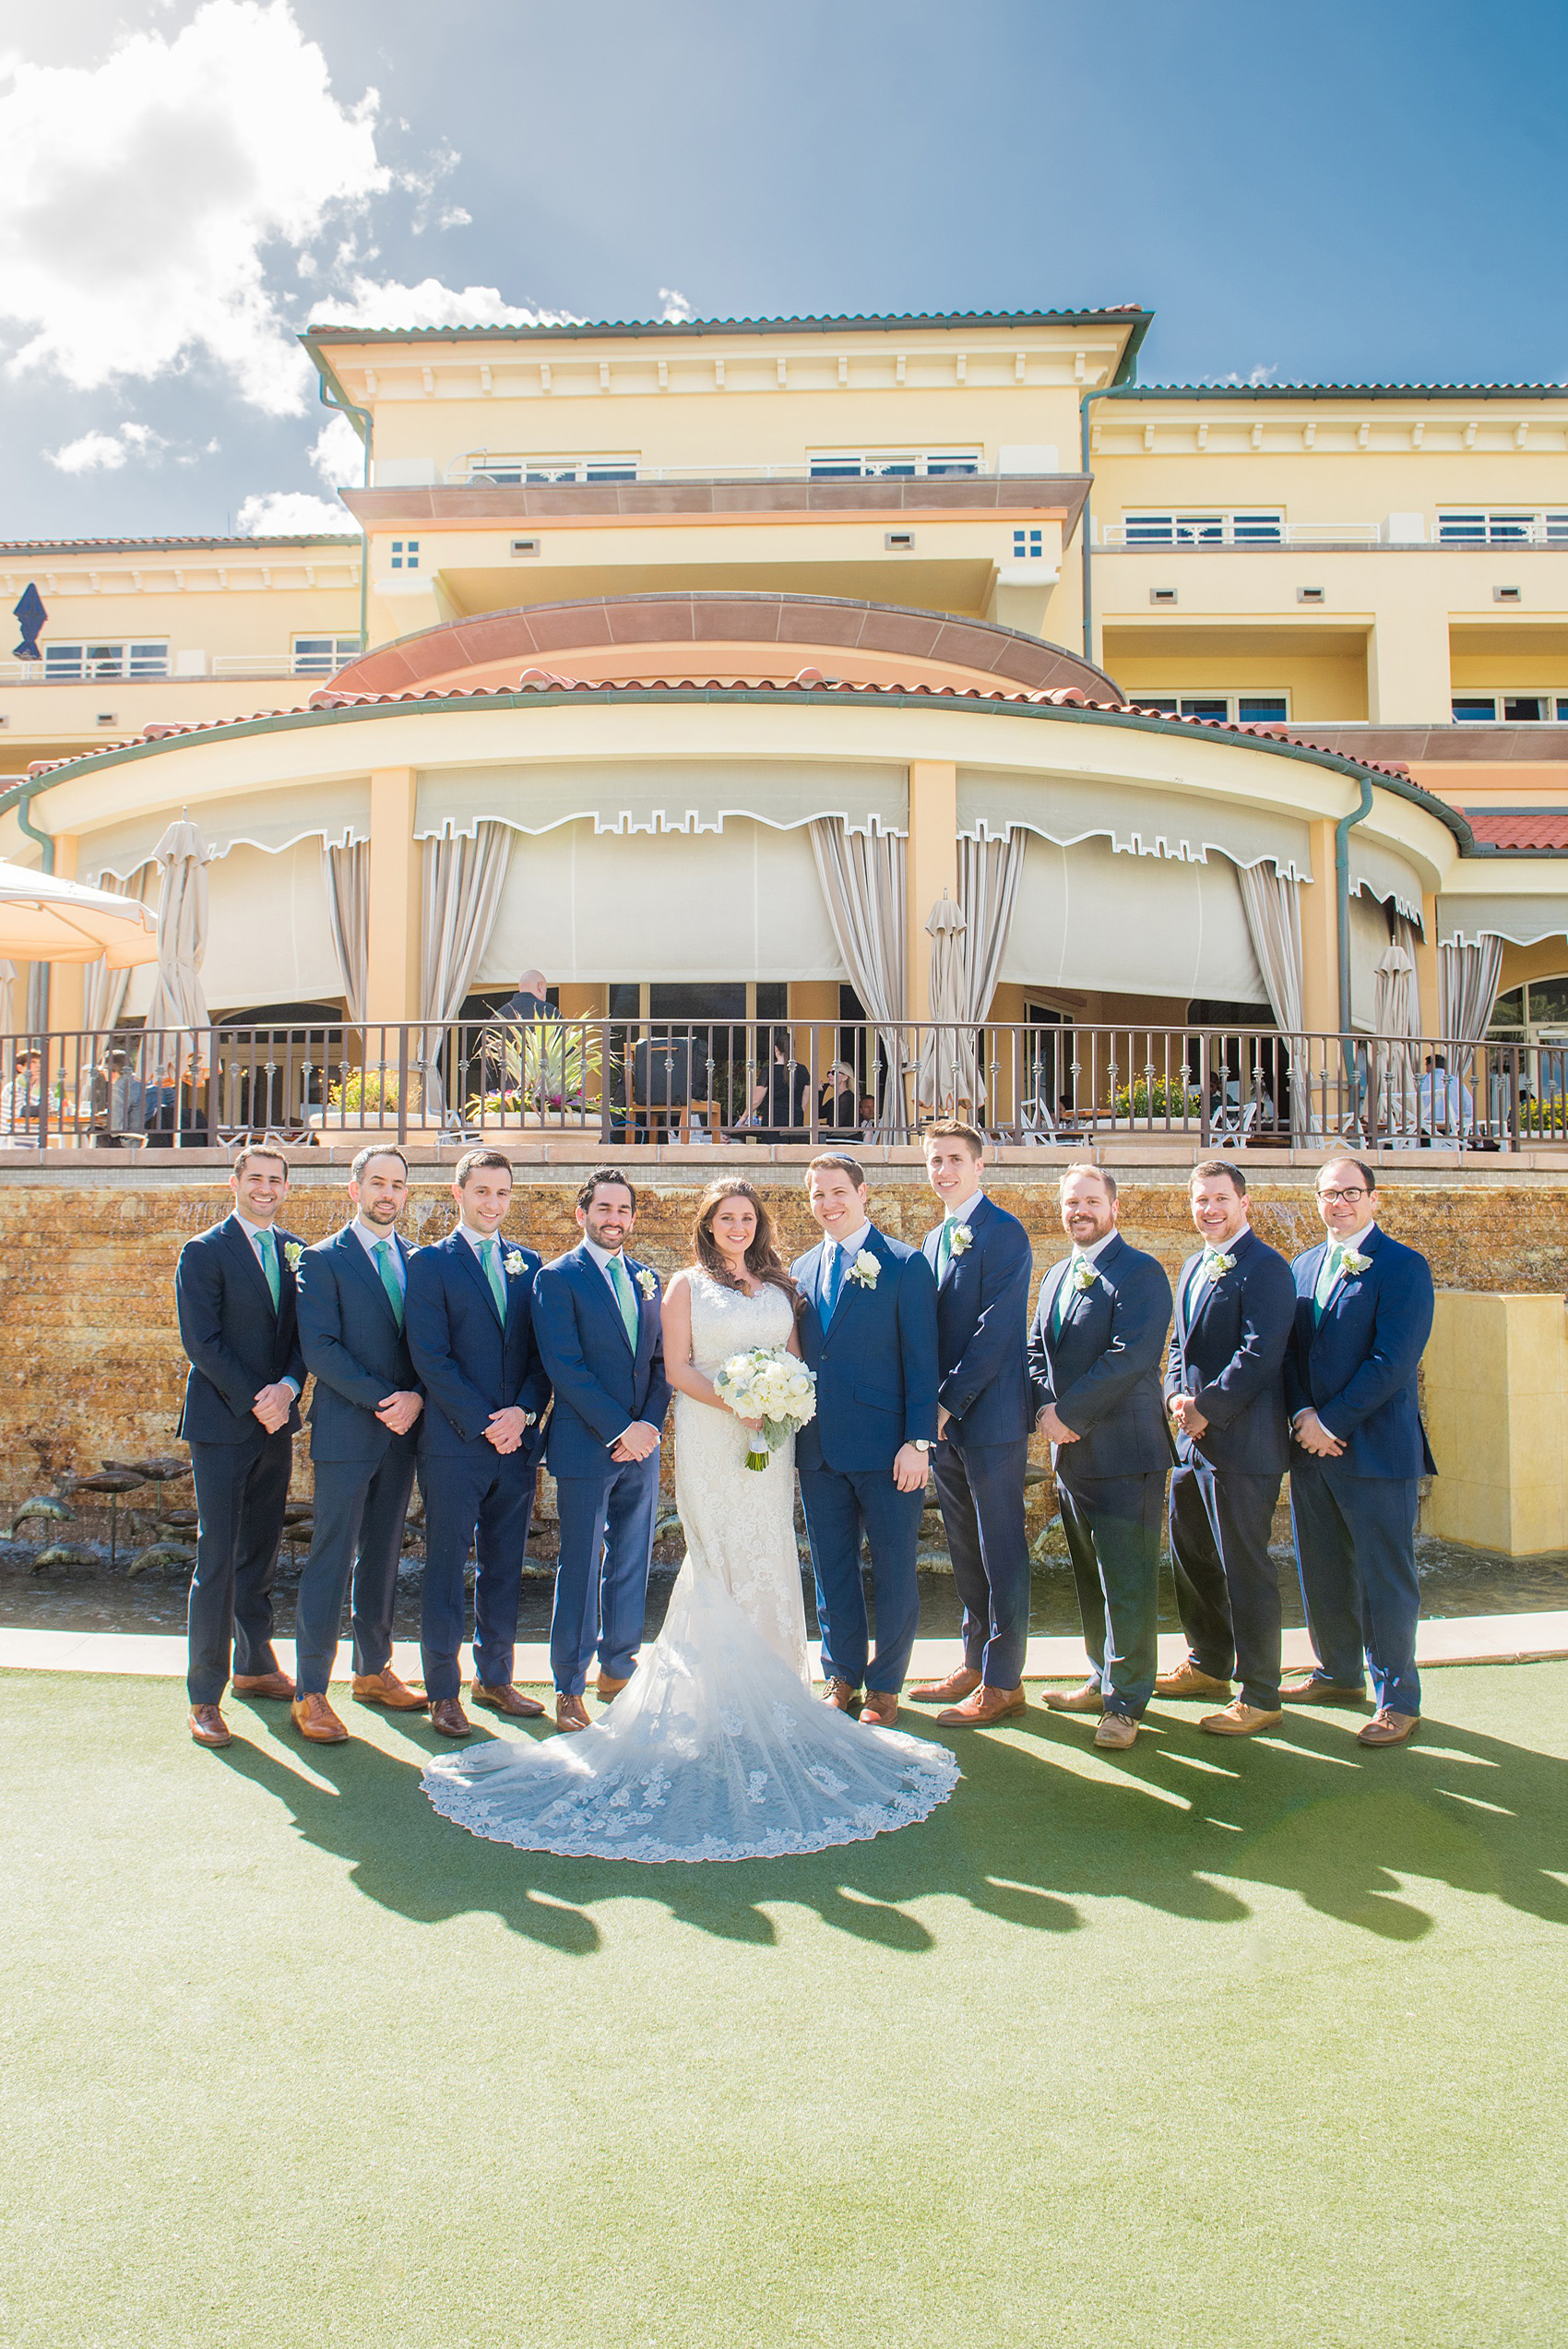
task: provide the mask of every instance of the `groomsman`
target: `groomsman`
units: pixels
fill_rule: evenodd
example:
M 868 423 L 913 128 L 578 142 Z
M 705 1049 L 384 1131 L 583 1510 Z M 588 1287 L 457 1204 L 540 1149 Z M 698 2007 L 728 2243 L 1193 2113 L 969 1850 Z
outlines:
M 1165 1479 L 1173 1454 L 1162 1402 L 1159 1365 L 1171 1312 L 1170 1284 L 1155 1257 L 1132 1248 L 1118 1233 L 1115 1178 L 1099 1167 L 1081 1165 L 1065 1170 L 1060 1187 L 1061 1217 L 1073 1251 L 1045 1275 L 1028 1345 L 1039 1432 L 1049 1437 L 1091 1671 L 1080 1690 L 1045 1698 L 1050 1708 L 1099 1715 L 1096 1746 L 1115 1750 L 1131 1747 L 1153 1690 L 1157 1667 L 1158 1572 Z
M 535 1335 L 532 1290 L 540 1256 L 500 1239 L 514 1187 L 510 1163 L 499 1151 L 478 1149 L 458 1160 L 452 1187 L 460 1221 L 446 1239 L 411 1254 L 407 1260 L 406 1331 L 411 1361 L 426 1395 L 418 1456 L 425 1506 L 425 1560 L 422 1593 L 422 1660 L 434 1728 L 447 1737 L 465 1737 L 471 1728 L 461 1704 L 459 1651 L 466 1628 L 466 1567 L 471 1547 L 476 1553 L 474 1702 L 511 1718 L 537 1717 L 544 1709 L 512 1683 L 522 1574 L 550 1389 Z
M 278 1151 L 249 1145 L 239 1151 L 228 1180 L 235 1208 L 221 1222 L 186 1243 L 177 1262 L 175 1290 L 180 1336 L 190 1365 L 179 1433 L 190 1446 L 198 1518 L 196 1560 L 188 1601 L 189 1731 L 197 1744 L 220 1749 L 231 1737 L 220 1708 L 232 1658 L 236 1696 L 290 1700 L 295 1683 L 279 1669 L 272 1643 L 272 1593 L 292 1464 L 292 1436 L 300 1425 L 298 1401 L 307 1373 L 297 1333 L 294 1267 L 303 1245 L 275 1222 L 288 1190 L 288 1163 Z
M 1316 1201 L 1327 1239 L 1294 1259 L 1296 1302 L 1293 1331 L 1285 1360 L 1285 1394 L 1295 1446 L 1291 1469 L 1292 1518 L 1302 1592 L 1317 1669 L 1282 1692 L 1289 1702 L 1357 1704 L 1364 1698 L 1363 1654 L 1372 1673 L 1377 1711 L 1359 1733 L 1360 1743 L 1377 1747 L 1404 1742 L 1415 1728 L 1421 1706 L 1414 1651 L 1420 1598 L 1413 1548 L 1420 1476 L 1436 1472 L 1418 1411 L 1417 1374 L 1434 1316 L 1433 1282 L 1427 1259 L 1378 1229 L 1375 1176 L 1362 1162 L 1345 1158 L 1324 1164 L 1317 1176 Z
M 1282 1607 L 1268 1537 L 1289 1451 L 1281 1369 L 1295 1315 L 1295 1284 L 1288 1263 L 1252 1232 L 1245 1174 L 1228 1160 L 1200 1163 L 1189 1179 L 1191 1211 L 1204 1246 L 1184 1263 L 1176 1285 L 1175 1324 L 1164 1383 L 1166 1403 L 1175 1425 L 1178 1461 L 1170 1483 L 1169 1522 L 1178 1609 L 1190 1652 L 1177 1671 L 1156 1677 L 1157 1695 L 1229 1699 L 1232 1673 L 1241 1678 L 1241 1695 L 1200 1720 L 1199 1728 L 1218 1735 L 1248 1735 L 1278 1723 Z
M 872 1227 L 863 1172 L 852 1157 L 829 1152 L 812 1160 L 807 1171 L 808 1205 L 824 1240 L 794 1263 L 791 1271 L 804 1300 L 799 1325 L 803 1358 L 817 1378 L 815 1416 L 797 1434 L 796 1457 L 816 1585 L 826 1700 L 848 1712 L 865 1686 L 860 1719 L 875 1727 L 894 1724 L 918 1625 L 917 1540 L 938 1416 L 938 1353 L 935 1281 L 924 1257 Z M 876 1613 L 876 1648 L 868 1660 L 869 1628 L 861 1561 L 862 1541 L 870 1541 Z
M 395 1229 L 408 1194 L 408 1162 L 397 1148 L 372 1145 L 355 1156 L 348 1186 L 353 1219 L 331 1238 L 304 1251 L 298 1270 L 298 1314 L 302 1349 L 315 1383 L 309 1417 L 315 1480 L 314 1534 L 297 1600 L 295 1726 L 309 1742 L 338 1743 L 349 1735 L 327 1699 L 346 1592 L 352 1580 L 353 1699 L 396 1711 L 422 1711 L 428 1702 L 391 1670 L 394 1590 L 417 1458 L 416 1426 L 424 1404 L 404 1330 L 409 1249 Z
M 582 1243 L 541 1270 L 536 1283 L 535 1311 L 541 1353 L 555 1393 L 547 1461 L 557 1482 L 560 1544 L 551 1640 L 558 1731 L 575 1733 L 589 1727 L 584 1699 L 588 1667 L 598 1651 L 597 1695 L 608 1702 L 628 1683 L 642 1637 L 659 1495 L 660 1435 L 671 1395 L 664 1366 L 658 1274 L 624 1253 L 637 1211 L 635 1188 L 618 1169 L 600 1167 L 580 1186 L 575 1210 Z
M 945 1210 L 944 1222 L 924 1242 L 923 1253 L 937 1281 L 939 1388 L 933 1473 L 963 1616 L 963 1663 L 943 1679 L 910 1690 L 915 1701 L 943 1703 L 942 1725 L 986 1725 L 1024 1711 L 1023 1676 L 1031 1587 L 1023 1496 L 1032 1414 L 1028 1351 L 1032 1247 L 1023 1224 L 987 1198 L 982 1186 L 984 1141 L 979 1130 L 955 1118 L 930 1125 L 923 1139 L 928 1180 Z

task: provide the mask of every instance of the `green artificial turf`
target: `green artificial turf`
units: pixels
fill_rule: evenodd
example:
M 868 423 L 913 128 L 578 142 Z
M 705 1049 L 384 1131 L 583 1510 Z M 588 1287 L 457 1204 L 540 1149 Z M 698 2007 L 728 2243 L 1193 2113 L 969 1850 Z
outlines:
M 418 1788 L 431 1732 L 350 1708 L 355 1743 L 323 1752 L 294 1741 L 283 1708 L 229 1704 L 237 1742 L 220 1757 L 193 1747 L 172 1683 L 4 1675 L 0 2338 L 7 2347 L 291 2343 L 391 2349 L 591 2341 L 627 2344 L 1212 2343 L 1518 2349 L 1564 2341 L 1564 1958 L 1568 1951 L 1568 1665 L 1434 1671 L 1420 1742 L 1392 1753 L 1358 1749 L 1355 1715 L 1291 1713 L 1283 1735 L 1237 1747 L 1198 1735 L 1196 1707 L 1163 1707 L 1129 1757 L 1096 1757 L 1086 1721 L 1041 1713 L 964 1743 L 965 1783 L 929 1824 L 814 1858 L 688 1868 L 544 1859 L 477 1842 L 431 1813 Z

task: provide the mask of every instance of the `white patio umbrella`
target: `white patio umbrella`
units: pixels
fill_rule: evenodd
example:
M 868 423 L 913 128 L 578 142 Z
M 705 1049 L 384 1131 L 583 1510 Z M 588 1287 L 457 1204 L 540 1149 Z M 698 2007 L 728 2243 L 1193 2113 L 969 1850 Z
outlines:
M 156 960 L 159 947 L 149 910 L 123 897 L 0 860 L 0 957 L 45 963 L 91 963 L 103 957 L 113 969 L 129 969 Z
M 208 887 L 206 867 L 212 855 L 197 827 L 184 817 L 170 826 L 153 853 L 161 873 L 157 919 L 157 975 L 146 1017 L 146 1031 L 206 1029 L 210 1023 L 200 977 L 208 940 Z
M 924 927 L 932 939 L 930 970 L 931 1019 L 933 1024 L 922 1036 L 918 1084 L 921 1105 L 951 1115 L 962 1104 L 973 1115 L 983 1098 L 974 1031 L 964 1028 L 966 989 L 962 943 L 968 924 L 962 909 L 945 892 L 932 910 Z
M 1379 1126 L 1390 1135 L 1415 1135 L 1419 1127 L 1419 1097 L 1413 1053 L 1408 1048 L 1380 1043 L 1375 1048 L 1375 1095 Z M 1392 943 L 1374 969 L 1373 1031 L 1378 1038 L 1397 1038 L 1410 1035 L 1415 967 L 1409 956 L 1399 945 Z

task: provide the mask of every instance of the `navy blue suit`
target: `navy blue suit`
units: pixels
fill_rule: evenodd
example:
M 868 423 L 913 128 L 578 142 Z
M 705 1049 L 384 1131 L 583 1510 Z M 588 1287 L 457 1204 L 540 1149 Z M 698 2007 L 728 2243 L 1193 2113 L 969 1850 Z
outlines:
M 616 1461 L 612 1449 L 629 1425 L 641 1421 L 661 1429 L 671 1398 L 663 1361 L 659 1285 L 657 1275 L 631 1257 L 623 1257 L 637 1310 L 636 1345 L 632 1343 L 608 1277 L 584 1244 L 544 1267 L 535 1282 L 538 1339 L 557 1399 L 549 1435 L 548 1464 L 557 1482 L 560 1547 L 551 1638 L 552 1667 L 556 1692 L 581 1696 L 596 1648 L 606 1678 L 625 1679 L 642 1639 L 659 1485 L 659 1449 L 641 1461 Z
M 1158 1575 L 1165 1478 L 1173 1456 L 1161 1393 L 1159 1366 L 1171 1311 L 1170 1285 L 1158 1261 L 1113 1233 L 1094 1262 L 1087 1286 L 1066 1289 L 1060 1330 L 1052 1330 L 1053 1308 L 1072 1258 L 1059 1263 L 1045 1274 L 1028 1344 L 1035 1410 L 1051 1403 L 1079 1440 L 1052 1448 L 1060 1509 L 1073 1563 L 1087 1656 L 1106 1710 L 1139 1720 L 1151 1698 L 1157 1668 Z
M 1245 1227 L 1225 1248 L 1235 1267 L 1214 1280 L 1197 1277 L 1205 1257 L 1201 1250 L 1185 1262 L 1176 1283 L 1174 1328 L 1164 1384 L 1166 1402 L 1183 1393 L 1194 1399 L 1209 1423 L 1195 1440 L 1178 1431 L 1169 1499 L 1170 1544 L 1179 1613 L 1192 1659 L 1201 1671 L 1224 1680 L 1239 1675 L 1243 1701 L 1265 1711 L 1278 1709 L 1282 1608 L 1268 1538 L 1289 1452 L 1281 1366 L 1295 1317 L 1295 1283 L 1287 1261 Z
M 420 1424 L 396 1436 L 374 1415 L 377 1405 L 394 1391 L 422 1391 L 406 1336 L 374 1262 L 351 1224 L 301 1256 L 298 1272 L 298 1314 L 302 1349 L 315 1383 L 309 1417 L 315 1489 L 313 1541 L 300 1583 L 296 1616 L 296 1677 L 299 1692 L 326 1695 L 336 1656 L 345 1595 L 352 1582 L 353 1670 L 356 1675 L 379 1674 L 390 1662 L 396 1580 L 417 1459 Z M 410 1252 L 399 1236 L 391 1235 L 406 1282 Z
M 288 1377 L 303 1390 L 307 1373 L 297 1331 L 295 1281 L 285 1249 L 302 1244 L 274 1226 L 279 1280 L 278 1306 L 238 1217 L 231 1215 L 182 1248 L 174 1278 L 179 1329 L 190 1366 L 179 1433 L 190 1445 L 198 1516 L 196 1559 L 188 1603 L 188 1687 L 191 1704 L 218 1703 L 232 1669 L 244 1677 L 279 1670 L 272 1641 L 272 1593 L 292 1464 L 292 1437 L 300 1425 L 297 1400 L 283 1428 L 269 1436 L 251 1410 L 256 1391 Z
M 1023 1483 L 1032 1419 L 1028 1346 L 1032 1247 L 1023 1223 L 982 1195 L 967 1218 L 968 1243 L 955 1248 L 938 1287 L 939 1404 L 950 1414 L 934 1455 L 933 1471 L 956 1586 L 963 1609 L 964 1663 L 990 1686 L 1012 1691 L 1021 1684 L 1028 1639 L 1030 1585 Z M 939 1269 L 943 1225 L 924 1242 L 923 1252 L 935 1276 Z
M 925 1257 L 873 1228 L 863 1244 L 881 1267 L 873 1287 L 844 1275 L 831 1318 L 824 1324 L 823 1243 L 797 1259 L 791 1270 L 804 1300 L 799 1326 L 802 1354 L 817 1379 L 815 1417 L 796 1436 L 796 1456 L 816 1585 L 823 1675 L 896 1695 L 906 1676 L 920 1615 L 916 1558 L 924 1493 L 900 1493 L 891 1473 L 896 1455 L 906 1442 L 935 1440 L 939 1376 L 935 1282 Z M 870 1543 L 876 1613 L 876 1649 L 868 1663 L 869 1629 L 861 1562 L 862 1539 Z
M 479 1686 L 504 1687 L 512 1682 L 522 1572 L 550 1389 L 533 1330 L 532 1288 L 540 1256 L 498 1236 L 507 1294 L 504 1324 L 479 1258 L 460 1229 L 409 1258 L 405 1327 L 410 1356 L 426 1395 L 419 1427 L 419 1467 L 425 1505 L 425 1561 L 422 1590 L 422 1663 L 432 1701 L 459 1696 L 459 1652 L 466 1628 L 465 1574 L 470 1546 L 476 1553 L 474 1670 Z M 517 1451 L 501 1455 L 484 1434 L 493 1412 L 514 1407 L 537 1415 Z M 505 1271 L 508 1258 L 520 1269 Z
M 1284 1364 L 1285 1404 L 1291 1423 L 1308 1406 L 1346 1449 L 1338 1459 L 1318 1459 L 1295 1447 L 1291 1461 L 1292 1519 L 1304 1606 L 1321 1677 L 1337 1686 L 1362 1687 L 1364 1652 L 1378 1704 L 1406 1714 L 1420 1714 L 1420 1685 L 1414 1657 L 1420 1593 L 1413 1553 L 1420 1476 L 1436 1472 L 1419 1414 L 1417 1376 L 1434 1313 L 1433 1282 L 1427 1259 L 1372 1227 L 1354 1243 L 1370 1262 L 1364 1273 L 1342 1275 L 1319 1318 L 1314 1296 L 1327 1240 L 1294 1259 L 1296 1317 Z

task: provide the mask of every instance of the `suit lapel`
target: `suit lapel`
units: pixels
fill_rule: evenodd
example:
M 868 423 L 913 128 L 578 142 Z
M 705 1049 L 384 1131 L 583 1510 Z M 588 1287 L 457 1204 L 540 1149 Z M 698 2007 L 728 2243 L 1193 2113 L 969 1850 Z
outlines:
M 855 1258 L 850 1258 L 844 1266 L 830 1327 L 835 1327 L 848 1309 L 849 1299 L 861 1291 L 861 1282 L 851 1277 Z M 873 1224 L 869 1229 L 864 1249 L 873 1255 L 884 1270 L 891 1259 L 886 1258 L 878 1244 L 881 1237 Z M 861 1251 L 857 1249 L 856 1258 Z
M 635 1354 L 616 1298 L 610 1285 L 608 1276 L 583 1246 L 577 1252 L 584 1282 L 589 1294 L 594 1296 L 619 1340 Z
M 1040 1302 L 1041 1320 L 1047 1342 L 1052 1343 L 1059 1332 L 1055 1325 L 1055 1312 L 1056 1301 L 1072 1259 L 1068 1258 L 1051 1270 L 1046 1276 Z M 1062 1318 L 1064 1325 L 1071 1306 L 1064 1301 Z
M 344 1228 L 339 1237 L 338 1246 L 352 1276 L 372 1292 L 396 1326 L 396 1317 L 379 1273 L 350 1225 Z
M 232 1215 L 223 1221 L 231 1252 L 236 1254 L 249 1277 L 255 1294 L 269 1314 L 276 1318 L 280 1306 L 285 1267 L 280 1246 L 277 1247 L 279 1274 L 279 1306 L 274 1306 L 269 1286 L 252 1245 L 237 1216 Z
M 477 1251 L 459 1229 L 451 1235 L 450 1245 L 466 1269 L 468 1276 L 478 1289 L 493 1318 L 496 1318 L 498 1327 L 502 1326 L 496 1313 L 494 1297 Z

